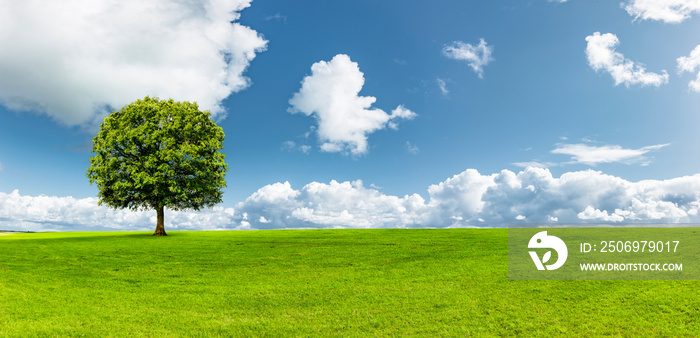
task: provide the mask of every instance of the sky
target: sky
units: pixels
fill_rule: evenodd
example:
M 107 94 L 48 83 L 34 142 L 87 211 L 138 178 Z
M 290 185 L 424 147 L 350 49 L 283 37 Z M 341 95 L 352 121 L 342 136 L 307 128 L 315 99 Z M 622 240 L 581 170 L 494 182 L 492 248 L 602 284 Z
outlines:
M 0 0 L 0 229 L 44 231 L 103 230 L 149 230 L 155 226 L 155 211 L 115 210 L 97 205 L 97 188 L 86 179 L 93 138 L 104 116 L 146 95 L 199 103 L 225 131 L 224 150 L 229 167 L 223 201 L 211 210 L 166 212 L 166 230 L 313 228 L 439 227 L 500 227 L 519 222 L 700 222 L 700 70 L 700 0 L 551 1 L 543 0 L 455 1 L 254 1 L 74 0 L 57 2 Z

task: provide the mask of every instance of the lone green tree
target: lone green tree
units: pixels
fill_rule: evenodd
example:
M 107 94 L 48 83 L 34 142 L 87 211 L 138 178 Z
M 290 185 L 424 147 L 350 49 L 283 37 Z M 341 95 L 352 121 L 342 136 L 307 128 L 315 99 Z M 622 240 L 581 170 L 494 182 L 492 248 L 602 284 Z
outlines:
M 224 130 L 211 120 L 209 111 L 200 111 L 196 103 L 182 102 L 146 97 L 142 100 L 138 100 L 107 116 L 104 120 L 97 135 L 93 140 L 93 152 L 87 174 L 91 184 L 97 183 L 99 202 L 114 208 L 145 209 L 155 209 L 157 213 L 157 222 L 154 236 L 166 236 L 164 225 L 164 207 L 175 210 L 198 209 L 212 206 L 222 201 L 222 188 L 226 186 L 225 177 L 226 170 L 225 155 L 220 152 L 224 138 Z

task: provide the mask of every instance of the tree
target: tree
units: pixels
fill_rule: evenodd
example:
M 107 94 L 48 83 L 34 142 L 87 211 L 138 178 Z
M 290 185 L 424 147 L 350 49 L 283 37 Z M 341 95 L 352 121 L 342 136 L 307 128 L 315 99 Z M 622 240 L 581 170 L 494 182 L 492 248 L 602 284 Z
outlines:
M 91 184 L 97 183 L 99 202 L 114 208 L 145 209 L 155 209 L 157 213 L 157 222 L 154 236 L 166 236 L 164 225 L 164 207 L 179 210 L 191 209 L 198 210 L 222 202 L 222 188 L 226 186 L 225 177 L 226 170 L 225 155 L 220 152 L 224 138 L 224 130 L 213 122 L 208 111 L 200 112 L 197 103 L 168 101 L 146 97 L 142 100 L 138 100 L 107 116 L 104 120 L 97 135 L 93 140 L 93 155 L 90 159 L 91 165 L 86 172 Z

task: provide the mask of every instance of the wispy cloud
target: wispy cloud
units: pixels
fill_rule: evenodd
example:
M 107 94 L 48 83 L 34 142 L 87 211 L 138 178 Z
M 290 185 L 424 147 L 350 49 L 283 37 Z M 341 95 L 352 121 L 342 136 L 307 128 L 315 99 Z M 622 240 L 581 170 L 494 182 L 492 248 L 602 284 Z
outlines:
M 483 78 L 483 67 L 490 63 L 494 59 L 490 56 L 493 52 L 493 47 L 488 45 L 484 39 L 480 39 L 479 44 L 475 46 L 470 44 L 459 41 L 455 41 L 450 45 L 445 46 L 442 50 L 442 54 L 446 57 L 457 60 L 466 61 L 471 68 L 478 74 L 479 78 Z
M 693 14 L 700 12 L 700 1 L 694 0 L 630 0 L 624 8 L 632 16 L 636 19 L 662 21 L 668 23 L 679 23 L 687 19 Z
M 611 75 L 615 82 L 615 85 L 623 84 L 627 87 L 638 84 L 644 86 L 649 85 L 658 86 L 668 83 L 669 77 L 668 73 L 664 69 L 661 74 L 647 72 L 644 66 L 625 58 L 623 54 L 615 51 L 615 47 L 619 44 L 619 40 L 615 34 L 609 33 L 602 34 L 596 31 L 594 34 L 586 37 L 587 44 L 586 53 L 590 67 L 597 71 L 603 70 Z
M 637 149 L 627 149 L 617 145 L 592 146 L 584 144 L 558 144 L 557 147 L 550 153 L 568 155 L 572 157 L 572 163 L 580 163 L 594 166 L 600 163 L 613 163 L 615 162 L 629 164 L 635 163 L 648 164 L 647 159 L 643 156 L 651 151 L 656 150 L 669 145 L 670 144 L 663 144 L 648 146 Z
M 412 119 L 418 115 L 401 105 L 388 114 L 379 108 L 372 108 L 372 104 L 376 101 L 375 97 L 358 95 L 364 84 L 364 75 L 360 70 L 358 64 L 351 61 L 350 57 L 343 54 L 338 54 L 330 61 L 320 61 L 311 66 L 312 74 L 303 79 L 301 88 L 289 101 L 290 105 L 289 112 L 294 113 L 302 113 L 306 115 L 315 117 L 318 123 L 317 134 L 321 143 L 321 151 L 349 153 L 355 155 L 362 155 L 368 152 L 368 135 L 387 126 L 392 129 L 397 129 L 397 120 L 402 119 Z
M 283 15 L 279 13 L 274 13 L 276 14 L 268 16 L 264 19 L 267 21 L 273 21 L 271 20 L 278 21 L 287 22 L 287 16 Z
M 446 83 L 443 79 L 439 78 L 437 78 L 436 81 L 438 86 L 440 90 L 443 95 L 447 95 L 449 92 L 448 87 L 447 89 Z
M 406 141 L 406 148 L 408 152 L 414 155 L 418 154 L 420 150 L 419 149 L 416 145 L 413 144 L 408 141 Z
M 297 151 L 307 154 L 311 151 L 311 146 L 303 144 L 298 144 L 293 141 L 289 140 L 284 142 L 283 142 L 281 150 L 286 151 L 292 152 Z
M 548 168 L 553 167 L 559 165 L 558 163 L 552 162 L 527 161 L 525 162 L 514 162 L 510 164 L 523 168 L 531 167 L 538 168 Z

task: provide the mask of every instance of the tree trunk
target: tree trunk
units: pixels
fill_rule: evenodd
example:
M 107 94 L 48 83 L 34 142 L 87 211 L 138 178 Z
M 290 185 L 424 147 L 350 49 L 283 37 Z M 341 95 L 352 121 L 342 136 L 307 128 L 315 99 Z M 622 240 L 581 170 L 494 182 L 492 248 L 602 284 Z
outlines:
M 157 208 L 157 225 L 154 233 L 153 236 L 167 236 L 167 235 L 164 229 L 164 208 L 165 207 L 161 206 Z

